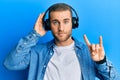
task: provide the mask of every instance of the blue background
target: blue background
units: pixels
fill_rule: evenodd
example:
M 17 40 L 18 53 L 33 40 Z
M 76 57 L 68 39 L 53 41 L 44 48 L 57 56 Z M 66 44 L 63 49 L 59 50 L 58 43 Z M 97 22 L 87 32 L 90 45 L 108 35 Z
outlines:
M 84 42 L 83 38 L 83 34 L 86 34 L 89 39 L 91 43 L 98 43 L 99 41 L 99 36 L 101 35 L 103 36 L 103 40 L 106 53 L 107 56 L 112 62 L 118 71 L 119 73 L 120 71 L 120 35 L 120 0 L 72 0 L 74 1 L 70 0 L 0 0 L 0 80 L 27 80 L 27 70 L 19 71 L 10 71 L 4 68 L 3 63 L 4 58 L 8 55 L 9 51 L 16 45 L 20 38 L 28 34 L 33 28 L 37 18 L 39 14 L 43 12 L 51 5 L 57 2 L 64 2 L 70 4 L 78 13 L 79 19 L 80 19 L 79 23 L 80 25 L 78 29 L 73 30 L 73 36 L 75 36 L 79 41 Z M 44 42 L 51 40 L 52 38 L 51 32 L 49 32 L 39 41 Z

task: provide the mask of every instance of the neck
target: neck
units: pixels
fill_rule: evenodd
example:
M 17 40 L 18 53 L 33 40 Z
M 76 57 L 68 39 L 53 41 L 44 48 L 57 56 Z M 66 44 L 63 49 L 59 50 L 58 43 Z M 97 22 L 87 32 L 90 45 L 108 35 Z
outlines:
M 71 37 L 70 38 L 64 41 L 59 41 L 55 40 L 55 44 L 58 46 L 67 46 L 71 44 L 72 44 L 73 40 Z

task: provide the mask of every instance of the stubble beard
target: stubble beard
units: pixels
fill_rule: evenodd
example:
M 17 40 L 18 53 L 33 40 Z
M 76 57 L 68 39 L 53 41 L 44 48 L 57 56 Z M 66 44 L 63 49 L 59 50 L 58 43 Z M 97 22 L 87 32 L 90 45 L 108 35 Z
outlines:
M 71 38 L 71 32 L 67 33 L 68 32 L 65 33 L 64 31 L 63 36 L 60 36 L 59 33 L 56 33 L 56 36 L 54 33 L 53 35 L 56 41 L 59 42 L 65 42 Z

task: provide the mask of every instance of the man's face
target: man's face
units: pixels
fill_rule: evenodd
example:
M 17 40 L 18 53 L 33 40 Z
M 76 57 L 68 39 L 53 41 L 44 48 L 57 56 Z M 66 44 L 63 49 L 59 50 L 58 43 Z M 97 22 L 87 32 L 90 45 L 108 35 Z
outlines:
M 72 25 L 72 21 L 71 14 L 69 10 L 65 10 L 67 11 L 54 11 L 50 13 L 50 20 L 51 30 L 53 34 L 53 35 L 58 42 L 62 42 L 66 41 L 71 38 Z

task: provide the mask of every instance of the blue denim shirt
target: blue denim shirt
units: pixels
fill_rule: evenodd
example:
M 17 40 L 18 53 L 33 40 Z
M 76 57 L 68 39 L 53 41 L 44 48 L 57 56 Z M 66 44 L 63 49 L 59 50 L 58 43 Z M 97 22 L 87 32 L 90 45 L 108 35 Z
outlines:
M 41 44 L 37 44 L 38 40 L 42 37 L 33 30 L 29 35 L 21 39 L 16 47 L 17 48 L 14 48 L 6 58 L 4 62 L 5 67 L 11 70 L 23 70 L 29 68 L 29 71 L 28 80 L 43 80 L 45 72 L 47 65 L 51 58 L 53 54 L 54 54 L 53 49 L 55 45 L 53 40 L 49 42 Z M 107 61 L 101 64 L 98 64 L 91 59 L 89 51 L 87 47 L 82 43 L 78 41 L 74 38 L 73 39 L 75 42 L 75 50 L 79 63 L 81 67 L 81 71 L 83 80 L 95 80 L 95 77 L 97 77 L 101 80 L 120 80 L 120 76 L 119 75 L 114 68 L 110 61 L 109 62 L 107 58 L 106 60 Z

